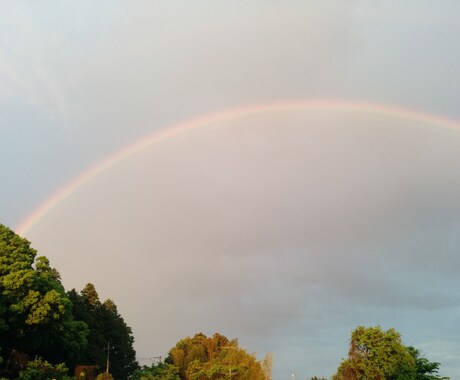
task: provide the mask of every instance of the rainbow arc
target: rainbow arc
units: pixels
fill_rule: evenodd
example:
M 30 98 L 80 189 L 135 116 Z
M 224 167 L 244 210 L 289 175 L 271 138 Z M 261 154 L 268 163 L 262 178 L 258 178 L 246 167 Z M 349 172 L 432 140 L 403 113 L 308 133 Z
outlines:
M 384 117 L 390 117 L 450 129 L 460 129 L 460 124 L 453 120 L 440 116 L 405 108 L 360 102 L 336 101 L 327 100 L 317 101 L 310 101 L 301 100 L 297 101 L 279 102 L 240 107 L 213 113 L 193 119 L 187 120 L 151 134 L 115 152 L 103 160 L 90 167 L 71 181 L 66 184 L 41 204 L 18 225 L 15 230 L 22 235 L 26 234 L 29 230 L 56 207 L 67 199 L 80 188 L 103 173 L 109 170 L 121 162 L 133 156 L 164 142 L 169 141 L 196 130 L 203 129 L 213 126 L 217 126 L 221 123 L 243 119 L 249 117 L 275 113 L 296 111 L 321 110 L 359 112 Z

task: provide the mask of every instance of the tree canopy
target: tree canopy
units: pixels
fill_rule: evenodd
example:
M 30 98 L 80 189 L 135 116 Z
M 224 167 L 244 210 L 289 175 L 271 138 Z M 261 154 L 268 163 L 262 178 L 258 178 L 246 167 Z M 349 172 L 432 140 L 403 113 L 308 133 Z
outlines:
M 416 380 L 432 380 L 447 379 L 447 378 L 438 376 L 439 366 L 440 368 L 440 363 L 436 362 L 431 362 L 427 359 L 421 356 L 421 352 L 417 349 L 411 346 L 407 347 L 407 349 L 415 361 L 416 373 Z
M 74 319 L 71 311 L 72 305 L 61 283 L 59 273 L 51 267 L 47 258 L 43 256 L 37 257 L 37 252 L 30 245 L 29 241 L 19 236 L 4 225 L 0 225 L 0 342 L 1 354 L 4 359 L 13 352 L 19 352 L 30 357 L 43 357 L 55 362 L 66 359 L 70 356 L 78 357 L 78 353 L 86 346 L 86 339 L 88 331 L 85 324 Z M 4 361 L 7 366 L 1 369 L 3 375 L 8 376 L 20 369 Z
M 132 377 L 132 380 L 180 380 L 178 368 L 175 365 L 167 363 L 160 363 L 154 364 L 151 367 L 145 366 L 142 368 L 135 370 Z
M 111 370 L 120 379 L 126 379 L 137 368 L 132 332 L 118 312 L 115 303 L 110 299 L 101 304 L 94 285 L 88 284 L 79 294 L 74 290 L 66 294 L 58 271 L 50 266 L 49 260 L 44 256 L 37 256 L 36 250 L 32 248 L 29 241 L 16 234 L 9 228 L 0 223 L 0 377 L 13 378 L 19 376 L 26 379 L 39 371 L 46 373 L 53 373 L 54 369 L 73 368 L 78 364 L 97 365 L 104 370 L 107 345 L 110 341 L 112 362 Z
M 266 375 L 267 371 L 271 373 L 271 369 L 264 371 L 261 364 L 256 358 L 254 354 L 250 354 L 244 349 L 239 346 L 236 339 L 230 340 L 226 337 L 217 333 L 210 338 L 201 332 L 191 338 L 189 337 L 181 340 L 170 350 L 167 362 L 173 364 L 178 368 L 180 380 L 209 380 L 222 379 L 245 380 L 267 380 Z
M 80 293 L 74 289 L 69 292 L 69 297 L 72 302 L 72 311 L 76 318 L 84 322 L 88 327 L 90 332 L 87 339 L 88 343 L 87 348 L 82 352 L 80 364 L 92 364 L 98 365 L 101 369 L 105 368 L 107 355 L 107 350 L 110 350 L 110 371 L 115 378 L 127 378 L 137 367 L 137 363 L 135 357 L 135 351 L 133 347 L 134 340 L 131 329 L 120 315 L 114 302 L 109 299 L 102 303 L 100 302 L 98 294 L 93 284 L 88 283 Z
M 333 378 L 335 380 L 433 380 L 444 379 L 436 375 L 439 367 L 439 363 L 431 363 L 426 359 L 420 357 L 420 352 L 412 347 L 406 347 L 402 344 L 400 334 L 394 329 L 382 330 L 380 326 L 370 327 L 359 326 L 353 331 L 351 336 L 348 354 L 348 358 L 343 360 Z

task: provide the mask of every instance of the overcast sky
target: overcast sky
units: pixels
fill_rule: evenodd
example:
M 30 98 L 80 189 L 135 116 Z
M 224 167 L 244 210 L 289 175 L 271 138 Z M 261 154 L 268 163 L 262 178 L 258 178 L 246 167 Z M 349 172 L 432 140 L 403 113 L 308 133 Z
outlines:
M 67 183 L 123 148 L 183 122 L 230 109 L 297 100 L 330 102 L 331 106 L 320 109 L 277 110 L 220 121 L 150 147 L 111 168 L 79 188 L 24 233 L 41 255 L 46 255 L 62 274 L 64 287 L 82 289 L 87 282 L 94 283 L 102 299 L 113 298 L 126 321 L 133 329 L 139 358 L 163 355 L 181 338 L 202 331 L 209 334 L 219 331 L 261 356 L 274 352 L 274 378 L 331 376 L 346 353 L 350 332 L 360 324 L 397 328 L 406 344 L 419 348 L 431 360 L 442 362 L 442 374 L 460 378 L 459 294 L 460 246 L 460 133 L 444 123 L 397 116 L 397 112 L 369 113 L 369 107 L 339 108 L 333 104 L 347 102 L 397 107 L 460 121 L 459 25 L 460 5 L 459 1 L 170 1 L 93 1 L 1 2 L 0 7 L 0 127 L 1 223 L 15 228 Z

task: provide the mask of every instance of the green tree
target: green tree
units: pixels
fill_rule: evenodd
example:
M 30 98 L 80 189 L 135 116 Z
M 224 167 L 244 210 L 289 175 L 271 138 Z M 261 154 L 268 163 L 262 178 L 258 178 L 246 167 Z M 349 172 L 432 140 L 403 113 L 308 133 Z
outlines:
M 80 294 L 74 289 L 73 289 L 67 293 L 72 303 L 72 313 L 75 319 L 82 321 L 88 326 L 89 332 L 87 339 L 87 346 L 80 356 L 78 361 L 68 365 L 72 368 L 78 365 L 98 365 L 101 369 L 106 367 L 105 366 L 106 355 L 103 349 L 107 346 L 107 341 L 105 337 L 100 305 L 94 308 L 86 297 Z
M 54 365 L 50 363 L 45 360 L 40 359 L 36 359 L 29 362 L 25 370 L 20 371 L 19 375 L 18 380 L 52 380 L 50 379 L 61 380 L 70 379 L 67 375 L 68 370 L 64 363 Z
M 20 335 L 34 330 L 41 325 L 46 325 L 59 320 L 65 313 L 69 305 L 68 300 L 63 295 L 61 283 L 55 277 L 47 259 L 43 257 L 36 258 L 36 251 L 30 247 L 30 243 L 16 234 L 5 226 L 0 225 L 0 289 L 2 297 L 2 307 L 1 324 L 3 332 L 10 331 L 12 326 L 18 327 Z
M 118 313 L 116 305 L 111 301 L 109 302 L 105 301 L 101 307 L 101 312 L 104 329 L 105 340 L 110 344 L 111 348 L 110 355 L 110 371 L 113 375 L 115 379 L 126 379 L 132 374 L 134 370 L 138 368 L 138 364 L 136 360 L 136 354 L 133 347 L 134 341 L 132 330 L 125 322 L 121 315 Z
M 406 347 L 411 356 L 414 358 L 416 365 L 416 380 L 438 380 L 449 379 L 446 377 L 442 377 L 438 375 L 439 368 L 441 363 L 435 362 L 431 362 L 427 359 L 421 356 L 421 354 L 419 350 L 411 346 L 408 347 Z
M 69 355 L 77 357 L 86 344 L 87 329 L 85 324 L 74 320 L 71 311 L 71 303 L 60 281 L 59 273 L 50 266 L 49 260 L 45 257 L 37 257 L 37 251 L 30 246 L 30 242 L 16 234 L 5 226 L 0 224 L 0 346 L 1 352 L 5 359 L 12 351 L 25 353 L 32 357 L 42 357 L 53 362 L 60 362 Z
M 76 319 L 84 321 L 89 327 L 90 333 L 88 337 L 88 343 L 87 348 L 83 353 L 81 357 L 81 362 L 74 364 L 97 365 L 102 370 L 106 368 L 107 350 L 109 344 L 110 349 L 110 373 L 117 379 L 127 379 L 138 366 L 135 357 L 135 351 L 133 347 L 134 340 L 131 328 L 125 322 L 119 313 L 115 304 L 112 300 L 107 300 L 103 303 L 99 302 L 99 297 L 93 284 L 87 284 L 79 294 L 74 288 L 68 294 L 73 305 L 72 312 Z
M 342 361 L 333 380 L 384 380 L 388 379 L 395 380 L 411 380 L 416 379 L 416 364 L 413 357 L 404 346 L 401 342 L 400 334 L 395 329 L 383 330 L 379 326 L 375 327 L 368 327 L 360 326 L 352 332 L 348 354 L 348 358 Z
M 178 368 L 172 364 L 164 363 L 153 364 L 151 367 L 145 366 L 134 371 L 134 372 L 131 378 L 133 380 L 180 380 Z

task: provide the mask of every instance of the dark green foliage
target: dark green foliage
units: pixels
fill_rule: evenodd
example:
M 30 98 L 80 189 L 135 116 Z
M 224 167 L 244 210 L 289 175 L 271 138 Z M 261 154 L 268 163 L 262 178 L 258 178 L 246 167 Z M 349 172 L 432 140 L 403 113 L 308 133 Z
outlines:
M 75 289 L 68 292 L 69 297 L 72 302 L 72 313 L 75 319 L 82 321 L 88 326 L 89 332 L 87 339 L 87 348 L 80 354 L 79 362 L 73 363 L 72 367 L 78 364 L 83 365 L 98 365 L 102 371 L 105 367 L 106 354 L 104 350 L 107 344 L 104 334 L 104 329 L 102 319 L 100 304 L 95 307 L 94 308 L 84 296 L 79 294 Z
M 431 362 L 427 359 L 421 356 L 421 354 L 419 350 L 411 346 L 410 345 L 407 349 L 411 356 L 414 358 L 416 366 L 416 380 L 437 380 L 448 379 L 445 377 L 441 377 L 437 374 L 441 363 L 435 362 Z
M 179 371 L 177 367 L 171 364 L 165 363 L 158 363 L 160 364 L 153 365 L 149 367 L 145 366 L 135 371 L 134 372 L 131 378 L 133 380 L 180 380 Z
M 132 372 L 138 367 L 136 360 L 136 355 L 133 346 L 134 340 L 131 328 L 126 324 L 116 308 L 116 307 L 108 309 L 105 303 L 102 306 L 102 318 L 104 326 L 104 330 L 105 336 L 111 347 L 110 356 L 110 371 L 116 379 L 127 379 Z
M 87 348 L 83 353 L 79 364 L 92 365 L 98 365 L 101 371 L 105 370 L 106 366 L 107 352 L 107 348 L 110 347 L 110 371 L 116 379 L 126 379 L 138 367 L 135 357 L 135 352 L 133 346 L 134 341 L 131 328 L 127 326 L 123 319 L 118 312 L 116 306 L 113 301 L 109 300 L 101 304 L 95 288 L 93 284 L 87 284 L 80 294 L 74 290 L 69 292 L 69 297 L 73 304 L 72 312 L 76 318 L 85 322 L 88 326 L 90 331 Z

